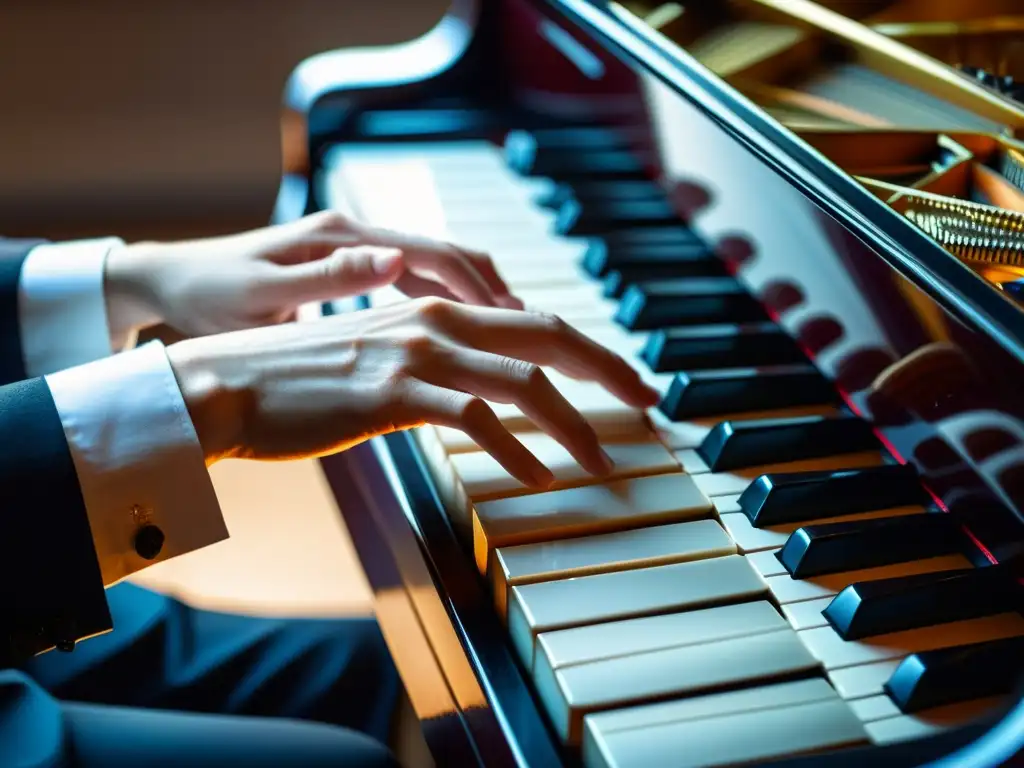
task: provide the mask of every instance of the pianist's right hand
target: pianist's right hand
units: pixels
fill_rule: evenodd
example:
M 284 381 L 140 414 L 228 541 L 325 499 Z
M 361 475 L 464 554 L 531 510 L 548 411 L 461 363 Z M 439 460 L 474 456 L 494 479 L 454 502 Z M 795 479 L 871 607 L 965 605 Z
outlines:
M 548 380 L 539 366 L 550 366 L 571 377 L 596 381 L 629 404 L 644 408 L 658 402 L 658 392 L 646 385 L 630 365 L 554 317 L 517 310 L 466 305 L 438 298 L 425 298 L 306 323 L 293 323 L 192 339 L 171 346 L 167 351 L 209 463 L 228 457 L 272 460 L 319 456 L 343 450 L 376 435 L 430 423 L 462 429 L 522 483 L 543 489 L 553 483 L 553 475 L 507 431 L 485 401 L 515 403 L 530 419 L 564 445 L 585 469 L 601 476 L 611 470 L 611 462 L 600 447 L 594 430 Z

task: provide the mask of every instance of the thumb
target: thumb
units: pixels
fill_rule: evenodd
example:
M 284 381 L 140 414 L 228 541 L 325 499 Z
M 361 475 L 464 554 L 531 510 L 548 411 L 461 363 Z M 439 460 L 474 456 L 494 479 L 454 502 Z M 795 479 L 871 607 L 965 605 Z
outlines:
M 402 251 L 397 248 L 361 246 L 336 250 L 325 258 L 287 267 L 281 273 L 281 288 L 288 292 L 290 300 L 297 302 L 315 301 L 357 295 L 392 284 L 403 274 L 405 269 Z

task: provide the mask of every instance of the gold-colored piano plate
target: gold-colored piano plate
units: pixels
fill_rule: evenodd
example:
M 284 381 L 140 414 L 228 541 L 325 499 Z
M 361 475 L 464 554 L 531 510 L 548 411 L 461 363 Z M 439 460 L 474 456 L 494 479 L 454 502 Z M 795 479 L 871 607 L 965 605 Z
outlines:
M 804 127 L 838 125 L 870 127 L 939 128 L 946 130 L 1024 131 L 1024 106 L 920 51 L 809 0 L 733 0 L 715 4 L 670 4 L 684 9 L 681 13 L 665 15 L 659 8 L 634 8 L 635 12 L 657 24 L 661 33 L 786 125 Z M 867 9 L 885 9 L 889 4 L 875 3 Z

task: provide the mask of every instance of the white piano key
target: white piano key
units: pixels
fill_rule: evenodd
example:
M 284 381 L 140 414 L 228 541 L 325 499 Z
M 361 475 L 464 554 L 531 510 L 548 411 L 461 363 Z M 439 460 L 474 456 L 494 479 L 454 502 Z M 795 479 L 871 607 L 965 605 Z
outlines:
M 607 621 L 758 598 L 767 591 L 763 581 L 742 556 L 731 556 L 526 585 L 510 589 L 508 623 L 513 644 L 527 669 L 533 667 L 534 639 L 538 633 Z
M 485 501 L 533 491 L 513 477 L 488 453 L 480 451 L 451 456 L 452 465 L 472 501 Z M 616 466 L 607 480 L 636 476 L 669 473 L 679 469 L 672 455 L 659 441 L 647 441 L 606 443 L 602 446 Z M 518 434 L 517 439 L 555 475 L 556 484 L 551 490 L 602 481 L 582 467 L 563 445 L 545 433 Z
M 858 453 L 835 455 L 821 458 L 779 463 L 735 470 L 727 472 L 708 472 L 697 476 L 697 482 L 707 495 L 714 496 L 741 494 L 756 479 L 764 474 L 821 471 L 879 466 L 884 463 L 883 454 L 879 451 L 867 451 Z
M 517 434 L 519 441 L 555 475 L 555 484 L 551 490 L 556 490 L 632 477 L 677 472 L 679 468 L 672 454 L 659 442 L 652 439 L 627 442 L 606 442 L 601 445 L 615 465 L 611 475 L 603 478 L 593 475 L 581 466 L 565 447 L 546 433 Z M 458 523 L 468 525 L 471 519 L 472 504 L 536 492 L 509 474 L 491 454 L 481 451 L 461 453 L 451 456 L 444 464 L 434 449 L 426 453 L 437 489 L 449 512 Z
M 499 615 L 504 619 L 508 587 L 538 582 L 734 554 L 735 544 L 716 520 L 698 520 L 690 522 L 654 526 L 624 531 L 495 549 L 493 564 L 489 571 L 493 586 L 495 602 Z
M 873 742 L 878 745 L 893 743 L 932 735 L 948 729 L 964 726 L 974 721 L 995 713 L 1003 703 L 1002 699 L 995 697 L 948 705 L 909 715 L 901 715 L 866 722 L 865 727 Z
M 814 702 L 836 700 L 837 694 L 824 678 L 818 677 L 735 690 L 593 713 L 586 716 L 584 724 L 584 756 L 587 751 L 587 733 L 591 731 L 607 734 L 622 731 L 688 721 Z
M 489 564 L 491 551 L 495 548 L 636 528 L 641 526 L 693 520 L 710 516 L 711 504 L 688 476 L 675 472 L 485 502 L 475 504 L 473 510 L 473 545 L 478 569 L 484 574 Z
M 776 556 L 777 550 L 765 550 L 747 554 L 746 556 L 749 561 L 763 578 L 785 574 L 787 573 L 782 564 Z
M 787 629 L 786 623 L 769 601 L 760 600 L 697 610 L 664 614 L 589 625 L 542 633 L 537 637 L 537 655 L 534 665 L 535 672 L 544 666 L 549 676 L 556 670 L 575 665 L 680 646 L 706 644 L 722 640 Z
M 718 415 L 704 418 L 682 421 L 672 421 L 661 410 L 652 412 L 652 422 L 659 437 L 671 448 L 675 450 L 693 449 L 698 447 L 713 428 L 720 422 L 732 420 L 753 420 L 810 416 L 837 416 L 839 412 L 834 406 L 806 406 L 800 407 Z
M 794 629 L 799 630 L 809 629 L 817 627 L 828 626 L 828 622 L 821 613 L 832 601 L 833 597 L 827 597 L 786 604 L 781 606 L 784 615 Z
M 736 500 L 739 496 L 719 496 L 712 499 L 716 510 L 723 524 L 736 542 L 741 552 L 749 553 L 761 550 L 782 548 L 792 532 L 801 527 L 837 522 L 845 522 L 914 514 L 922 514 L 926 511 L 921 507 L 911 506 L 846 515 L 803 522 L 755 528 L 745 513 L 741 512 Z
M 688 474 L 697 475 L 711 472 L 703 458 L 698 454 L 696 450 L 683 450 L 674 452 L 678 462 Z
M 897 717 L 903 714 L 895 703 L 887 694 L 876 695 L 850 701 L 851 708 L 860 720 L 865 723 L 892 717 Z
M 833 696 L 780 706 L 662 723 L 650 726 L 615 730 L 601 728 L 603 714 L 587 716 L 582 754 L 585 768 L 647 768 L 670 765 L 674 768 L 689 768 L 743 764 L 817 751 L 866 744 L 868 739 L 864 725 L 859 722 L 845 702 Z M 712 696 L 692 700 L 700 708 Z
M 894 660 L 911 653 L 1024 635 L 1024 616 L 1018 613 L 1005 613 L 999 615 L 948 623 L 930 627 L 889 634 L 858 641 L 845 641 L 829 626 L 802 631 L 798 634 L 812 653 L 829 670 L 881 661 Z
M 696 645 L 685 645 L 569 666 L 555 670 L 553 676 L 534 680 L 554 729 L 564 744 L 577 745 L 582 737 L 582 721 L 585 714 L 627 704 L 705 692 L 732 685 L 763 683 L 782 676 L 812 671 L 818 665 L 791 629 L 784 629 Z
M 767 578 L 766 582 L 774 597 L 780 604 L 791 603 L 834 596 L 846 586 L 858 582 L 900 577 L 948 570 L 972 568 L 972 564 L 963 555 L 955 554 L 866 569 L 795 579 L 787 573 Z
M 851 700 L 883 694 L 883 683 L 887 682 L 904 657 L 899 655 L 899 658 L 830 670 L 826 671 L 829 679 L 840 695 L 845 699 Z

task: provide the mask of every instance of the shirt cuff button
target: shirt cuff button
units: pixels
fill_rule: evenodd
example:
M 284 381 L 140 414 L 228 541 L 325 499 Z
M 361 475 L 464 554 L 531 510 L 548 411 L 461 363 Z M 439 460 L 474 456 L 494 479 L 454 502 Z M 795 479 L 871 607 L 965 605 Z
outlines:
M 155 559 L 161 551 L 165 540 L 165 536 L 161 529 L 155 525 L 147 524 L 138 529 L 134 538 L 134 547 L 137 554 L 144 559 L 151 560 Z

